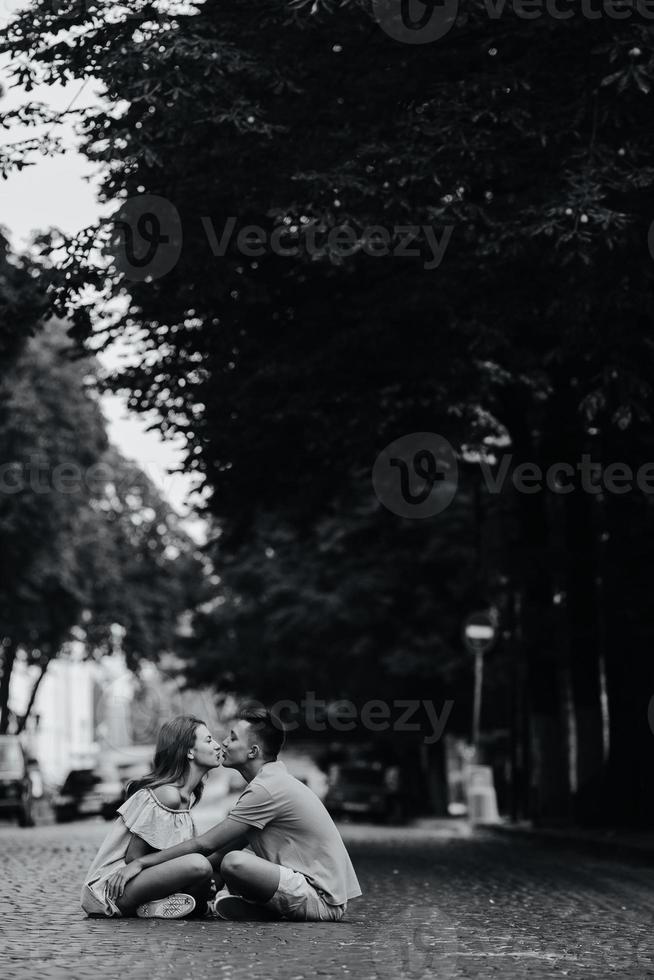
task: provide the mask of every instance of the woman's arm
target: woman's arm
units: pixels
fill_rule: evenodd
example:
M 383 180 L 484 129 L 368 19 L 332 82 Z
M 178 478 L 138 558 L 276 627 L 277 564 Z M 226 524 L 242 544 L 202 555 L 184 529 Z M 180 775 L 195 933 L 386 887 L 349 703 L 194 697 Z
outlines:
M 154 867 L 166 861 L 189 854 L 198 853 L 208 857 L 216 852 L 227 848 L 242 837 L 244 830 L 243 824 L 228 817 L 202 835 L 161 851 L 155 851 L 145 856 L 136 858 L 124 867 L 115 872 L 107 880 L 107 895 L 114 899 L 119 898 L 122 894 L 126 885 L 144 869 Z

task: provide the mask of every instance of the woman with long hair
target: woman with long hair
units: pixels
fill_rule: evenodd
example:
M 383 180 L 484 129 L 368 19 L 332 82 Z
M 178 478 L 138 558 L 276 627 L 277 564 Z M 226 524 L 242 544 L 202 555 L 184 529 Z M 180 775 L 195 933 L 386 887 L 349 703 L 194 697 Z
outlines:
M 88 915 L 180 918 L 191 913 L 196 905 L 194 894 L 201 895 L 206 890 L 214 869 L 206 858 L 196 854 L 180 857 L 141 874 L 128 885 L 119 899 L 114 901 L 106 894 L 106 881 L 113 873 L 141 856 L 178 844 L 196 835 L 190 808 L 200 799 L 206 774 L 221 764 L 221 748 L 202 720 L 188 716 L 179 716 L 163 725 L 158 735 L 152 771 L 129 785 L 126 802 L 122 805 L 86 876 L 81 895 L 81 906 Z

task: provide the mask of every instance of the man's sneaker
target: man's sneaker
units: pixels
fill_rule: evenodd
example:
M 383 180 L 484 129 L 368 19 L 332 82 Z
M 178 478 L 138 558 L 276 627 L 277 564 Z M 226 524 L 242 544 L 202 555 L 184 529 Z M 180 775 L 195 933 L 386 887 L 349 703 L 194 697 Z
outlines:
M 208 907 L 208 914 L 214 917 L 219 917 L 216 911 L 216 902 L 224 897 L 229 897 L 231 894 L 229 890 L 226 886 L 223 886 L 221 890 L 216 892 L 214 896 L 209 900 Z
M 273 912 L 261 905 L 236 895 L 225 893 L 220 893 L 213 904 L 214 915 L 218 918 L 229 921 L 270 921 L 276 918 Z
M 175 893 L 164 898 L 139 905 L 136 911 L 137 917 L 146 918 L 179 919 L 189 915 L 195 908 L 195 899 L 190 895 L 182 893 Z

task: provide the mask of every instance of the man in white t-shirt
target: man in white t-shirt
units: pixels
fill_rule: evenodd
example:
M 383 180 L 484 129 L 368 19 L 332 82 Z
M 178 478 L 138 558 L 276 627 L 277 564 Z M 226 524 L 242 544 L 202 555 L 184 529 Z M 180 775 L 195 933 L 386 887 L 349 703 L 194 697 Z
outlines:
M 308 787 L 289 774 L 285 766 L 277 757 L 284 743 L 284 733 L 280 722 L 264 708 L 241 712 L 223 742 L 223 765 L 239 771 L 248 784 L 226 818 L 202 836 L 137 860 L 117 873 L 117 893 L 139 870 L 188 853 L 204 854 L 220 865 L 220 873 L 227 887 L 217 898 L 214 907 L 217 916 L 232 920 L 284 918 L 300 921 L 338 921 L 344 915 L 348 902 L 362 893 L 348 853 L 339 832 L 321 801 Z M 244 834 L 248 845 L 243 851 L 233 849 L 245 843 Z

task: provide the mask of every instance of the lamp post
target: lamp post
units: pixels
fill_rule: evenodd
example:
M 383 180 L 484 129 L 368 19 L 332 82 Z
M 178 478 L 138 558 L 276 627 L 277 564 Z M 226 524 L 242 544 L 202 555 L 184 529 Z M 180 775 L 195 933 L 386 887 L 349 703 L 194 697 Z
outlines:
M 472 613 L 465 621 L 463 629 L 463 638 L 465 647 L 475 658 L 474 684 L 472 730 L 472 739 L 475 761 L 478 761 L 480 735 L 483 682 L 484 655 L 491 649 L 497 639 L 497 609 Z

